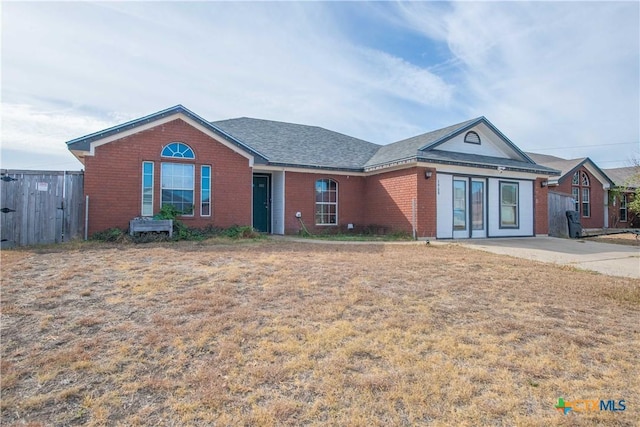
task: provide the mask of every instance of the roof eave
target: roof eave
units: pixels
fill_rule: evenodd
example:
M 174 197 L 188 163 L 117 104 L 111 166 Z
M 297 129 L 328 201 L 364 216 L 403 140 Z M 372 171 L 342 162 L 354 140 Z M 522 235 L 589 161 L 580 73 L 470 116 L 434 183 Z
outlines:
M 331 171 L 344 172 L 365 172 L 364 168 L 360 167 L 338 167 L 323 165 L 318 165 L 304 164 L 281 162 L 268 162 L 264 165 L 269 166 L 285 168 L 297 168 L 315 170 Z
M 369 165 L 364 168 L 365 172 L 383 169 L 414 162 L 420 162 L 442 164 L 458 166 L 473 167 L 485 169 L 497 169 L 509 171 L 542 174 L 549 176 L 558 176 L 562 173 L 560 171 L 548 168 L 545 169 L 507 166 L 496 164 L 488 164 L 469 162 L 440 159 L 435 159 L 419 156 L 413 156 L 384 163 Z

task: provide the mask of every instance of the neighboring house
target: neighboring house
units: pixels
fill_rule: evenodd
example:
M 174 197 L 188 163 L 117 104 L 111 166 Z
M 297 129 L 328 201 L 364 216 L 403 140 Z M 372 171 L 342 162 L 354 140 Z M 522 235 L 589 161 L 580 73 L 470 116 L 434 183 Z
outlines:
M 209 122 L 179 105 L 142 118 L 67 142 L 68 148 L 85 165 L 85 193 L 89 200 L 89 234 L 113 227 L 126 228 L 130 219 L 139 216 L 152 216 L 165 204 L 172 204 L 187 214 L 181 217 L 185 224 L 195 227 L 213 226 L 250 225 L 263 232 L 278 234 L 297 234 L 303 226 L 315 232 L 373 225 L 392 231 L 405 231 L 421 238 L 462 238 L 547 235 L 547 180 L 560 172 L 537 164 L 483 117 L 387 145 L 381 146 L 318 127 L 246 118 Z
M 640 227 L 640 218 L 628 209 L 628 204 L 633 200 L 637 190 L 640 186 L 640 166 L 605 169 L 604 171 L 614 183 L 617 190 L 615 196 L 610 199 L 609 212 L 610 226 L 617 228 L 627 228 L 631 227 L 636 228 Z
M 588 157 L 575 159 L 564 159 L 554 156 L 532 153 L 527 153 L 536 163 L 561 171 L 561 175 L 549 180 L 549 190 L 569 195 L 573 198 L 575 210 L 580 213 L 580 220 L 583 228 L 604 228 L 609 227 L 608 202 L 608 192 L 614 185 L 610 178 Z

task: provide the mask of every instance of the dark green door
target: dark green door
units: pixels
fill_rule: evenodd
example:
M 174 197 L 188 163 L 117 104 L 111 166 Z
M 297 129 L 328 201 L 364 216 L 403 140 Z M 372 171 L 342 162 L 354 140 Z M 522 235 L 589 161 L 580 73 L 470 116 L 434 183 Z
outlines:
M 255 175 L 253 178 L 253 226 L 257 231 L 270 233 L 270 201 L 269 176 L 259 175 Z

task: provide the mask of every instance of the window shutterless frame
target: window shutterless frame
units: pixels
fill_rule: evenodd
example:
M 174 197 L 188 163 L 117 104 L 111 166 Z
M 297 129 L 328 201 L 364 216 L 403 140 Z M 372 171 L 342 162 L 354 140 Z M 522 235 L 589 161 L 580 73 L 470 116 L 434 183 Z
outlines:
M 584 188 L 583 186 L 582 191 L 582 196 L 581 200 L 582 204 L 582 216 L 585 217 L 590 217 L 590 192 L 589 188 Z
M 331 179 L 320 179 L 315 182 L 315 224 L 321 226 L 334 226 L 338 225 L 338 182 Z
M 192 163 L 171 163 L 163 162 L 161 165 L 161 205 L 169 204 L 174 206 L 177 210 L 183 212 L 180 216 L 191 217 L 195 215 L 194 197 L 195 189 L 195 165 Z
M 148 161 L 142 162 L 142 180 L 141 203 L 141 216 L 153 216 L 154 176 L 154 162 Z
M 619 218 L 620 222 L 626 222 L 628 221 L 627 200 L 627 195 L 625 194 L 620 197 Z
M 499 228 L 518 229 L 519 227 L 519 183 L 517 182 L 499 181 L 499 196 L 500 200 L 499 221 Z
M 200 185 L 201 189 L 200 194 L 200 215 L 203 217 L 211 217 L 211 166 L 207 165 L 203 165 L 201 168 L 201 174 Z

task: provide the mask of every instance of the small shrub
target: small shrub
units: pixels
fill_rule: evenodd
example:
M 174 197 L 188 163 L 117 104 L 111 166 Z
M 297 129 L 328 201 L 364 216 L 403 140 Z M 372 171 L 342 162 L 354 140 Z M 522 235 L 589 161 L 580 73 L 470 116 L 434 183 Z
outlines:
M 173 220 L 175 221 L 178 216 L 184 214 L 184 213 L 176 209 L 175 206 L 169 204 L 165 204 L 156 215 L 154 215 L 153 219 L 160 220 Z
M 92 235 L 91 239 L 105 242 L 123 242 L 127 240 L 127 234 L 122 230 L 118 228 L 112 228 L 96 233 Z
M 256 238 L 260 236 L 252 227 L 248 226 L 241 226 L 235 225 L 223 231 L 223 235 L 227 237 L 235 239 L 246 238 Z

